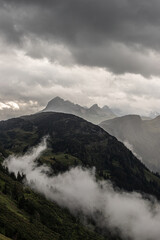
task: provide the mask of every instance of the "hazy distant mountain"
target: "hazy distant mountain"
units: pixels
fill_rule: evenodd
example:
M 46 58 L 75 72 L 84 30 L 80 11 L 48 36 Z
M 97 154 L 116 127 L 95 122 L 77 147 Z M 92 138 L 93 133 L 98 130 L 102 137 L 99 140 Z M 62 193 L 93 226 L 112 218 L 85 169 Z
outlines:
M 150 120 L 155 118 L 160 115 L 160 113 L 156 111 L 153 111 L 149 112 L 148 110 L 148 113 L 144 113 L 140 114 L 141 119 L 144 120 Z M 132 112 L 128 113 L 124 111 L 122 110 L 124 109 L 117 108 L 113 107 L 115 108 L 112 108 L 112 110 L 117 117 L 121 117 L 127 115 L 131 115 L 135 114 L 133 115 L 138 115 L 138 113 L 134 113 Z
M 110 120 L 104 121 L 99 125 L 109 133 L 117 138 L 121 141 L 125 143 L 125 145 L 129 148 L 151 169 L 155 171 L 159 171 L 160 173 L 160 116 L 156 117 L 155 119 L 149 120 L 142 120 L 140 116 L 136 115 L 129 115 L 121 117 L 120 117 Z
M 151 113 L 150 111 L 149 117 L 153 119 L 160 115 L 160 113 L 158 112 L 156 112 L 152 111 Z
M 49 102 L 43 112 L 49 112 L 51 111 L 56 112 L 60 112 L 73 114 L 77 116 L 81 117 L 87 120 L 96 124 L 98 124 L 102 121 L 109 119 L 115 118 L 116 116 L 111 110 L 108 106 L 103 106 L 105 107 L 101 108 L 96 104 L 95 104 L 89 108 L 80 106 L 80 105 L 72 103 L 73 102 L 63 100 L 62 98 L 58 97 L 56 97 Z
M 154 118 L 147 116 L 140 116 L 142 120 L 150 120 Z

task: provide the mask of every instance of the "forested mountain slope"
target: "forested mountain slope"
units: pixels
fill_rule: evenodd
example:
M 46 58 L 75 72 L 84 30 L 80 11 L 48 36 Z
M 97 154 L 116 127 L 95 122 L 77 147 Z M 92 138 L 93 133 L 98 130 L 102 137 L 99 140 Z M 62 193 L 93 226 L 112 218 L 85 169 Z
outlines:
M 0 122 L 0 155 L 1 163 L 9 154 L 23 154 L 31 147 L 39 143 L 42 137 L 48 135 L 48 148 L 38 160 L 40 164 L 45 163 L 54 170 L 54 174 L 58 174 L 78 165 L 88 168 L 96 167 L 96 173 L 97 179 L 109 179 L 117 186 L 128 191 L 137 191 L 152 194 L 159 198 L 160 194 L 160 178 L 148 170 L 124 145 L 101 128 L 73 115 L 60 113 L 38 113 L 40 114 L 31 115 Z M 111 235 L 110 231 L 106 230 L 105 236 L 102 236 L 100 230 L 96 227 L 91 229 L 82 225 L 79 220 L 71 215 L 68 210 L 60 207 L 56 204 L 47 200 L 42 196 L 33 192 L 30 188 L 22 186 L 22 177 L 15 178 L 14 174 L 9 174 L 1 165 L 0 172 L 0 233 L 10 238 L 19 240 L 38 239 L 96 239 L 120 239 Z

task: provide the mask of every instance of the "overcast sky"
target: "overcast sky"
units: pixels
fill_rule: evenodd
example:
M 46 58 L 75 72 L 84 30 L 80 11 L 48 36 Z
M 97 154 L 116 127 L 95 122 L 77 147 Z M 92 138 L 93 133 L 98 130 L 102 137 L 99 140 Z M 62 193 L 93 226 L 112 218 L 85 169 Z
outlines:
M 4 119 L 24 114 L 28 114 L 41 110 L 47 103 L 51 99 L 57 96 L 88 106 L 98 102 L 99 106 L 107 105 L 112 108 L 120 109 L 123 114 L 134 113 L 145 115 L 152 111 L 156 111 L 160 112 L 160 0 L 154 0 L 44 0 L 0 0 L 0 119 Z

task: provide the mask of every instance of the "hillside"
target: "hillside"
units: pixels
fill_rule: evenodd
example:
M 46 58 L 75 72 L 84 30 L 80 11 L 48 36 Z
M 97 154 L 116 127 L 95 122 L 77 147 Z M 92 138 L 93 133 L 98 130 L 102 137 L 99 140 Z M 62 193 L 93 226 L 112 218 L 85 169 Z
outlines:
M 72 216 L 67 209 L 60 208 L 57 204 L 47 201 L 44 197 L 40 195 L 35 193 L 28 187 L 24 188 L 19 178 L 19 182 L 12 173 L 10 176 L 6 171 L 4 171 L 1 166 L 0 171 L 0 236 L 0 240 L 7 239 L 5 236 L 12 238 L 10 239 L 25 240 L 35 240 L 40 239 L 49 240 L 74 239 L 81 240 L 86 239 L 103 240 L 103 237 L 99 234 L 94 232 L 86 227 L 82 226 L 79 220 Z M 108 239 L 112 239 L 111 237 Z
M 48 148 L 39 159 L 39 164 L 45 163 L 53 169 L 55 174 L 66 171 L 72 166 L 81 165 L 87 167 L 96 167 L 96 171 L 97 179 L 108 179 L 112 181 L 114 185 L 126 190 L 131 191 L 135 190 L 141 192 L 152 194 L 159 198 L 160 194 L 160 178 L 152 173 L 121 143 L 111 136 L 98 126 L 92 124 L 78 117 L 72 115 L 59 113 L 41 113 L 29 116 L 25 116 L 18 118 L 0 122 L 0 158 L 2 163 L 4 158 L 13 153 L 23 153 L 27 151 L 29 147 L 36 145 L 44 135 L 49 135 Z M 93 239 L 97 240 L 104 239 L 113 240 L 120 239 L 114 236 L 107 230 L 104 238 L 100 233 L 100 231 L 97 227 L 93 232 L 93 228 L 84 227 L 77 218 L 73 217 L 66 209 L 59 207 L 56 203 L 48 201 L 42 196 L 33 192 L 30 188 L 23 187 L 21 176 L 17 180 L 13 174 L 9 174 L 1 165 L 0 172 L 0 233 L 7 236 L 18 240 L 39 239 L 76 239 Z
M 95 124 L 97 124 L 104 120 L 109 119 L 116 117 L 116 116 L 111 110 L 108 106 L 103 106 L 105 107 L 101 108 L 96 104 L 95 104 L 89 108 L 80 106 L 80 105 L 72 103 L 73 102 L 63 100 L 62 98 L 58 97 L 56 97 L 49 102 L 43 112 L 61 112 L 66 113 L 73 114 L 77 116 L 81 117 Z
M 153 186 L 152 187 L 152 182 L 159 184 L 159 178 L 149 172 L 149 170 L 120 142 L 114 137 L 110 135 L 101 128 L 73 115 L 60 113 L 40 113 L 38 114 L 32 115 L 0 122 L 0 139 L 1 151 L 5 150 L 6 154 L 24 152 L 31 146 L 36 145 L 44 135 L 49 135 L 50 139 L 48 152 L 43 160 L 46 161 L 59 171 L 59 169 L 63 171 L 67 170 L 70 165 L 75 166 L 79 164 L 90 167 L 95 166 L 97 170 L 97 174 L 103 178 L 112 180 L 118 186 L 127 190 L 135 190 L 144 191 L 150 193 L 158 194 L 159 189 Z M 57 154 L 56 161 L 51 158 Z M 69 155 L 69 160 L 64 156 Z M 65 160 L 60 162 L 59 159 L 63 159 Z
M 160 150 L 159 146 L 160 138 L 160 117 L 156 117 L 155 119 L 149 120 L 143 120 L 137 115 L 129 115 L 127 116 L 121 117 L 110 120 L 105 121 L 100 124 L 101 127 L 115 137 L 126 144 L 129 148 L 131 148 L 134 153 L 141 158 L 144 164 L 152 170 L 156 172 L 160 172 Z

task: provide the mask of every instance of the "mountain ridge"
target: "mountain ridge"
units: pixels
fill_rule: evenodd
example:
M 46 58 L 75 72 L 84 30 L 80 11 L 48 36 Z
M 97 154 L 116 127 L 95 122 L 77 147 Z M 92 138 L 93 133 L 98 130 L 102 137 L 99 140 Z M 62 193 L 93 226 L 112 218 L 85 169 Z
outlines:
M 15 119 L 0 122 L 0 140 L 1 148 L 4 149 L 7 153 L 14 152 L 14 153 L 25 152 L 28 148 L 33 146 L 38 143 L 39 139 L 46 135 L 50 135 L 50 145 L 54 152 L 68 154 L 79 159 L 82 165 L 90 167 L 96 166 L 97 172 L 104 178 L 113 181 L 118 186 L 127 190 L 132 191 L 133 189 L 139 191 L 145 191 L 144 183 L 144 179 L 148 179 L 145 177 L 149 175 L 149 171 L 125 146 L 114 137 L 107 133 L 102 128 L 74 115 L 61 113 L 46 112 L 25 116 Z M 152 193 L 158 191 L 154 190 L 148 186 L 150 190 L 148 193 Z M 145 180 L 145 186 L 149 184 L 148 180 Z M 138 178 L 136 172 L 138 171 Z M 136 169 L 140 170 L 135 170 L 136 165 Z
M 70 101 L 66 100 L 63 99 L 57 96 L 58 97 L 56 97 L 49 101 L 45 109 L 42 110 L 42 112 L 51 112 L 49 111 L 68 113 L 73 114 L 77 116 L 81 117 L 96 124 L 97 124 L 104 120 L 116 117 L 116 116 L 107 105 L 101 108 L 96 104 L 94 104 L 89 108 L 80 106 L 79 104 L 75 104 Z
M 151 170 L 160 172 L 160 157 L 159 159 L 160 154 L 159 145 L 158 145 L 160 141 L 160 116 L 157 116 L 156 118 L 148 120 L 143 120 L 139 117 L 141 116 L 133 115 L 128 115 L 126 116 L 120 117 L 110 120 L 103 121 L 103 122 L 98 125 L 101 126 L 101 127 L 112 135 L 116 137 L 119 141 L 128 143 L 128 147 L 130 145 L 132 149 L 131 150 L 140 157 L 147 167 L 149 167 Z
M 19 181 L 13 174 L 9 174 L 6 169 L 3 169 L 1 164 L 2 160 L 12 154 L 18 155 L 26 153 L 29 149 L 38 144 L 44 136 L 49 135 L 48 144 L 48 148 L 41 157 L 37 159 L 39 166 L 44 163 L 53 170 L 53 174 L 57 174 L 65 172 L 72 168 L 79 166 L 91 169 L 95 167 L 97 180 L 108 180 L 112 182 L 115 188 L 131 192 L 134 191 L 147 194 L 151 194 L 160 199 L 160 179 L 159 175 L 154 174 L 147 169 L 144 164 L 139 161 L 123 144 L 100 127 L 74 115 L 61 113 L 49 112 L 45 112 L 32 115 L 24 116 L 4 121 L 0 121 L 0 213 L 0 232 L 10 238 L 20 240 L 36 240 L 43 236 L 43 239 L 49 240 L 52 239 L 59 240 L 63 239 L 70 240 L 94 239 L 95 240 L 120 240 L 121 238 L 112 234 L 107 229 L 103 236 L 99 229 L 95 228 L 95 231 L 91 230 L 86 226 L 82 226 L 78 219 L 74 217 L 66 210 L 47 200 L 42 196 L 33 192 L 32 189 L 24 188 L 22 184 L 22 177 L 19 176 Z

